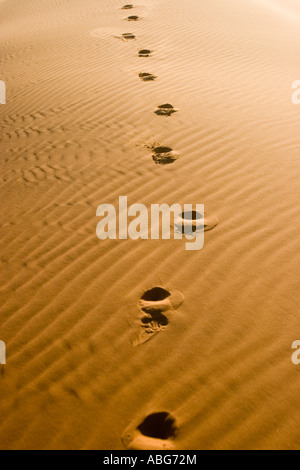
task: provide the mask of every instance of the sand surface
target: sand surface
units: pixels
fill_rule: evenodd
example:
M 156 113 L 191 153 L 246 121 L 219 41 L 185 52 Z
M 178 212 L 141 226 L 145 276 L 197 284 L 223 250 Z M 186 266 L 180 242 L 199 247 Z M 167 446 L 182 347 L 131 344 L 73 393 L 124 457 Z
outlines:
M 299 79 L 300 2 L 293 0 L 137 0 L 134 10 L 122 10 L 123 0 L 7 0 L 0 3 L 1 77 L 7 84 L 7 105 L 1 105 L 1 268 L 0 337 L 7 344 L 7 364 L 0 367 L 0 449 L 108 449 L 172 447 L 179 449 L 300 449 L 299 368 L 291 363 L 291 344 L 300 337 L 299 311 L 300 217 L 300 170 L 299 107 L 291 105 L 292 82 Z M 117 204 L 120 195 L 127 195 L 129 203 L 194 203 L 205 204 L 207 214 L 220 220 L 214 229 L 205 233 L 204 250 L 187 252 L 179 240 L 98 240 L 95 234 L 97 205 L 104 203 Z M 139 325 L 143 292 L 160 285 L 174 296 L 168 326 L 157 321 L 162 330 L 149 341 L 133 346 L 132 342 Z M 159 412 L 170 413 L 177 431 L 167 440 L 148 439 L 138 428 L 148 415 Z M 180 156 L 172 164 L 160 165 L 153 162 L 150 147 L 169 146 Z M 169 102 L 179 111 L 168 117 L 155 115 L 155 108 Z M 140 73 L 152 73 L 157 79 L 143 82 Z M 150 49 L 150 57 L 138 57 L 141 49 Z M 128 15 L 139 15 L 139 21 L 127 22 Z M 132 33 L 136 39 L 122 39 L 123 33 Z

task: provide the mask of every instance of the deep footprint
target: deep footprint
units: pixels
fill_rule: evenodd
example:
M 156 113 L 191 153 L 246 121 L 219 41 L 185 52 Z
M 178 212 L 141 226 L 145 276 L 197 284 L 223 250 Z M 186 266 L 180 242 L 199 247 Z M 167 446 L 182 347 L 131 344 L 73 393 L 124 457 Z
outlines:
M 176 424 L 176 420 L 167 412 L 160 412 L 158 413 L 154 413 L 146 417 L 144 421 L 137 428 L 140 432 L 144 436 L 156 439 L 164 440 L 173 439 L 176 437 L 178 429 Z
M 178 432 L 178 426 L 175 418 L 170 413 L 163 411 L 165 412 L 158 412 L 148 415 L 136 428 L 132 430 L 129 427 L 125 432 L 122 439 L 125 447 L 130 450 L 168 450 L 175 449 L 175 442 Z
M 149 290 L 148 290 L 142 295 L 141 300 L 144 300 L 150 302 L 156 302 L 164 300 L 172 295 L 171 294 L 171 293 L 165 289 L 160 287 L 155 287 Z
M 155 111 L 156 114 L 160 116 L 170 116 L 178 111 L 178 110 L 174 108 L 174 106 L 168 103 L 158 106 L 158 107 Z
M 146 314 L 142 319 L 142 323 L 141 325 L 147 333 L 152 333 L 157 330 L 159 331 L 168 325 L 169 321 L 167 317 L 163 314 L 161 310 L 156 309 L 154 305 L 150 306 L 150 308 L 145 306 L 141 308 Z M 154 288 L 145 292 L 143 296 L 141 297 L 141 301 L 144 301 L 152 303 L 160 302 L 166 299 L 171 296 L 171 293 L 164 289 L 159 287 Z
M 124 5 L 122 8 L 122 9 L 127 10 L 128 10 L 133 8 L 133 5 L 131 4 L 127 4 L 128 5 Z
M 130 33 L 123 33 L 122 36 L 123 39 L 127 41 L 128 40 L 135 40 L 136 38 L 136 36 L 134 34 Z
M 171 310 L 177 310 L 183 302 L 184 298 L 183 294 L 180 292 L 175 290 L 171 292 L 159 286 L 155 286 L 144 293 L 141 297 L 139 302 L 139 306 L 142 311 L 153 315 L 153 312 L 156 311 L 160 313 L 165 312 Z
M 154 74 L 148 73 L 140 73 L 139 76 L 140 79 L 141 77 L 141 80 L 146 82 L 147 81 L 153 81 L 157 78 Z
M 182 212 L 175 221 L 174 225 L 177 232 L 183 234 L 192 236 L 195 232 L 208 231 L 213 229 L 219 222 L 217 216 L 207 216 L 196 211 L 189 211 L 185 212 Z
M 147 57 L 151 56 L 152 52 L 151 50 L 144 49 L 139 51 L 139 56 L 142 57 Z
M 178 152 L 174 152 L 172 148 L 168 147 L 160 146 L 159 147 L 155 147 L 152 149 L 154 153 L 152 154 L 152 158 L 156 164 L 163 165 L 171 164 L 172 163 L 177 160 L 179 155 Z
M 130 16 L 126 19 L 129 21 L 138 21 L 140 18 L 138 16 L 134 15 Z

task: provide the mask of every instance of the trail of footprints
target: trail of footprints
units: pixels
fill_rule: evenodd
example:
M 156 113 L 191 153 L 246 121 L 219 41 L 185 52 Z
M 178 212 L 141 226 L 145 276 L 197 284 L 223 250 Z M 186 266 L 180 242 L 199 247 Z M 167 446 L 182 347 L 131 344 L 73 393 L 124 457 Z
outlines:
M 161 332 L 167 329 L 172 317 L 183 302 L 184 298 L 183 294 L 178 291 L 169 291 L 160 286 L 156 286 L 146 291 L 141 297 L 138 304 L 138 308 L 140 313 L 136 336 L 133 342 L 133 346 L 138 346 L 148 341 Z M 144 419 L 132 424 L 126 429 L 122 438 L 123 443 L 126 448 L 132 450 L 170 450 L 175 449 L 175 441 L 178 431 L 178 425 L 175 418 L 165 410 L 147 415 Z M 153 161 L 158 165 L 168 165 L 174 163 L 179 157 L 179 153 L 167 146 L 153 146 L 148 147 L 152 154 Z M 168 117 L 179 111 L 170 102 L 157 106 L 154 112 L 157 116 Z M 141 72 L 138 77 L 144 82 L 151 82 L 156 80 L 157 76 L 149 72 Z M 210 230 L 218 223 L 217 218 L 205 219 L 204 230 Z M 153 51 L 149 49 L 143 49 L 138 52 L 138 57 L 145 58 L 152 56 Z M 135 33 L 123 33 L 121 38 L 125 41 L 131 41 L 136 39 Z M 192 231 L 197 217 L 182 214 L 182 219 L 191 218 Z M 127 21 L 138 21 L 142 18 L 136 15 L 131 15 L 127 17 Z M 122 7 L 122 10 L 132 10 L 135 6 L 131 4 L 127 4 Z
M 152 152 L 152 158 L 155 163 L 159 165 L 166 165 L 174 163 L 178 159 L 179 155 L 179 152 L 174 152 L 172 148 L 164 146 L 158 146 L 154 148 L 149 148 Z M 155 114 L 159 116 L 169 117 L 178 111 L 172 104 L 166 103 L 158 106 L 154 111 Z M 146 72 L 141 72 L 138 77 L 144 82 L 148 82 L 157 80 L 157 76 L 152 73 Z M 153 51 L 149 49 L 141 49 L 138 53 L 139 57 L 144 58 L 150 57 L 152 55 Z M 136 40 L 136 37 L 134 33 L 123 33 L 121 38 L 125 41 L 129 41 Z M 141 18 L 137 15 L 131 15 L 126 18 L 127 21 L 139 21 Z M 127 4 L 122 7 L 122 10 L 132 10 L 135 6 L 132 4 Z

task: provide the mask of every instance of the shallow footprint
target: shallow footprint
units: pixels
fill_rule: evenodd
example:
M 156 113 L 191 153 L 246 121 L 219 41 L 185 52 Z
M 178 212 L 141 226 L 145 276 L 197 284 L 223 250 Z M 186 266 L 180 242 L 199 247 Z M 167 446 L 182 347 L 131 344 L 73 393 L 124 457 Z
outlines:
M 147 49 L 143 49 L 139 51 L 139 56 L 142 57 L 147 57 L 151 56 L 152 52 L 152 51 Z
M 128 10 L 133 8 L 133 5 L 131 4 L 127 4 L 123 6 L 122 9 L 124 10 Z
M 149 340 L 155 335 L 168 327 L 169 319 L 162 312 L 157 310 L 153 310 L 152 312 L 148 312 L 142 317 L 141 322 L 141 330 L 138 335 L 138 339 L 136 340 L 135 344 L 142 344 Z
M 175 449 L 175 444 L 174 442 L 177 436 L 178 430 L 176 419 L 170 414 L 164 411 L 165 412 L 158 412 L 148 415 L 134 430 L 131 426 L 126 430 L 122 438 L 123 443 L 125 447 L 130 450 L 170 450 Z
M 179 156 L 178 152 L 173 151 L 173 149 L 169 147 L 159 146 L 160 147 L 156 147 L 152 148 L 153 151 L 152 158 L 156 164 L 163 165 L 171 164 L 172 163 L 177 160 Z
M 148 73 L 140 73 L 139 76 L 140 79 L 141 77 L 141 80 L 146 82 L 147 81 L 153 81 L 157 78 L 154 74 Z
M 168 103 L 158 106 L 157 109 L 154 111 L 157 115 L 162 116 L 170 116 L 178 111 L 178 110 L 174 108 L 174 106 Z

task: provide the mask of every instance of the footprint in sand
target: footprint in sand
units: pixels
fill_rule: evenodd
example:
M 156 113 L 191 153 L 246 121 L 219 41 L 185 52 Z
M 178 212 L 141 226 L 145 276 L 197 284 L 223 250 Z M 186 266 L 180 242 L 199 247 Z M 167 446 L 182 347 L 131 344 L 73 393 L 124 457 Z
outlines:
M 132 33 L 123 33 L 122 35 L 122 39 L 125 41 L 134 40 L 136 39 L 136 36 Z
M 163 165 L 171 164 L 172 163 L 178 159 L 179 155 L 179 153 L 174 151 L 173 150 L 172 148 L 163 146 L 159 146 L 157 147 L 153 147 L 151 150 L 153 151 L 152 158 L 156 164 Z
M 133 16 L 130 16 L 126 19 L 129 21 L 137 21 L 141 18 L 140 17 L 136 15 L 131 15 Z
M 152 51 L 147 49 L 143 49 L 139 51 L 139 56 L 142 57 L 147 57 L 151 56 L 152 52 Z
M 206 214 L 202 214 L 196 211 L 186 211 L 188 212 L 183 212 L 178 216 L 174 222 L 174 227 L 177 233 L 186 234 L 184 235 L 194 237 L 195 232 L 206 231 L 212 230 L 219 222 L 217 216 L 206 216 Z
M 175 442 L 178 432 L 178 426 L 175 418 L 167 412 L 163 411 L 164 412 L 158 412 L 148 415 L 137 427 L 129 426 L 122 437 L 123 445 L 129 450 L 170 450 L 175 449 Z
M 136 40 L 136 36 L 132 33 L 123 33 L 122 36 L 113 36 L 117 39 L 120 39 L 126 42 L 128 41 L 135 40 Z
M 133 342 L 134 346 L 142 344 L 149 340 L 158 333 L 166 329 L 170 321 L 170 318 L 176 309 L 177 310 L 183 302 L 184 298 L 181 292 L 177 291 L 171 292 L 161 287 L 157 286 L 144 293 L 139 302 L 139 309 L 141 313 L 139 317 L 140 321 L 136 337 Z
M 178 110 L 174 108 L 174 106 L 168 103 L 166 104 L 165 104 L 158 106 L 156 110 L 154 111 L 155 113 L 156 114 L 160 116 L 170 116 L 178 111 Z
M 157 78 L 154 74 L 148 73 L 141 73 L 140 72 L 139 77 L 141 80 L 146 82 L 147 81 L 153 81 Z
M 127 4 L 123 6 L 122 9 L 124 10 L 128 10 L 133 8 L 134 6 L 131 4 Z

